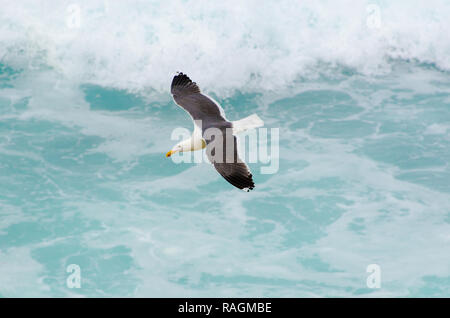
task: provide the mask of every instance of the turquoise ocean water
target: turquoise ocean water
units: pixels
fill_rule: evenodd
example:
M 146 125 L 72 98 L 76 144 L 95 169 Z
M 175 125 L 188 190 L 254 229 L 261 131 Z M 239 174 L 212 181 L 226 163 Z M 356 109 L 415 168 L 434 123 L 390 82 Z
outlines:
M 446 1 L 409 2 L 365 1 L 305 1 L 249 2 L 173 1 L 77 1 L 21 1 L 17 3 L 0 1 L 0 260 L 0 296 L 90 297 L 94 296 L 189 297 L 342 297 L 450 296 L 450 38 L 445 36 L 450 26 L 450 7 Z M 257 113 L 269 128 L 279 128 L 279 170 L 273 174 L 261 174 L 261 163 L 250 164 L 257 187 L 248 194 L 231 187 L 207 164 L 176 164 L 163 156 L 177 141 L 171 140 L 171 132 L 178 127 L 193 128 L 189 116 L 172 102 L 168 87 L 176 70 L 185 72 L 222 105 L 230 121 Z M 380 265 L 381 287 L 372 289 L 366 284 L 368 264 Z M 81 288 L 69 288 L 66 283 L 69 264 L 77 264 L 81 271 Z

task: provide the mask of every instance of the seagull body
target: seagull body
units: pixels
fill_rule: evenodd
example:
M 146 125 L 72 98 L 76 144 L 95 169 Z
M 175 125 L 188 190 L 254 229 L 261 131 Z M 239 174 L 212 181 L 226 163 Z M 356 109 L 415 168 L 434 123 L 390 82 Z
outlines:
M 174 146 L 166 155 L 168 157 L 175 153 L 180 152 L 200 150 L 206 148 L 207 155 L 209 160 L 222 177 L 234 186 L 245 191 L 253 190 L 254 186 L 252 175 L 248 167 L 239 157 L 237 151 L 237 141 L 235 135 L 246 130 L 263 126 L 263 121 L 255 114 L 240 120 L 231 122 L 226 119 L 224 112 L 220 105 L 210 97 L 201 93 L 199 88 L 196 83 L 191 81 L 189 77 L 182 73 L 178 73 L 173 79 L 171 87 L 171 91 L 175 103 L 188 112 L 194 122 L 194 130 L 192 135 L 189 139 L 182 141 Z

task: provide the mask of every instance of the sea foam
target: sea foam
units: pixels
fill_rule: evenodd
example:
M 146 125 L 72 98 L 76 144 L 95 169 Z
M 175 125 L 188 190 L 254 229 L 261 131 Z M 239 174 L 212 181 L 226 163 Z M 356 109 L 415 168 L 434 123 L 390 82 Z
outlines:
M 27 1 L 13 2 L 2 0 L 0 15 L 0 62 L 18 69 L 52 68 L 63 76 L 76 82 L 86 82 L 133 91 L 166 91 L 174 71 L 184 71 L 209 90 L 219 92 L 274 90 L 288 86 L 300 78 L 308 78 L 324 74 L 334 74 L 336 69 L 359 73 L 371 76 L 390 72 L 395 61 L 400 60 L 429 64 L 443 71 L 450 71 L 450 37 L 444 36 L 450 28 L 450 3 L 444 0 L 420 1 L 291 1 L 229 1 L 223 2 L 197 1 Z

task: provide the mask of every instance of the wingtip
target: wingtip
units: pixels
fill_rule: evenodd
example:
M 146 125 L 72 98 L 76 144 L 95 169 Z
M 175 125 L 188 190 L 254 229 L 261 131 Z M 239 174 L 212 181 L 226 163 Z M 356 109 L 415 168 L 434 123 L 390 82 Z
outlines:
M 172 94 L 174 94 L 176 89 L 177 90 L 186 94 L 193 93 L 198 93 L 201 91 L 200 90 L 196 83 L 191 80 L 187 75 L 181 72 L 177 72 L 172 81 L 171 88 Z
M 255 188 L 255 185 L 252 178 L 252 174 L 250 174 L 250 176 L 251 184 L 250 184 L 246 187 L 242 188 L 243 191 L 248 192 L 249 192 Z

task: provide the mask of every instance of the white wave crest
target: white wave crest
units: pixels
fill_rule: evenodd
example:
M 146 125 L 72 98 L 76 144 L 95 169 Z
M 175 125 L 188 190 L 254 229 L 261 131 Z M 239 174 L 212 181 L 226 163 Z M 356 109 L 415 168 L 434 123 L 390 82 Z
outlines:
M 21 69 L 52 68 L 73 81 L 88 82 L 135 91 L 149 90 L 166 91 L 174 72 L 183 71 L 209 90 L 224 92 L 237 90 L 248 91 L 277 89 L 290 84 L 297 78 L 315 76 L 320 71 L 344 67 L 369 76 L 390 72 L 394 60 L 400 59 L 430 64 L 444 71 L 450 71 L 450 37 L 446 35 L 450 27 L 450 1 L 294 1 L 290 0 L 274 1 L 100 1 L 39 1 L 31 0 L 11 1 L 1 0 L 0 23 L 0 62 Z

